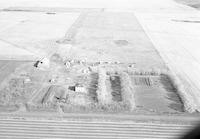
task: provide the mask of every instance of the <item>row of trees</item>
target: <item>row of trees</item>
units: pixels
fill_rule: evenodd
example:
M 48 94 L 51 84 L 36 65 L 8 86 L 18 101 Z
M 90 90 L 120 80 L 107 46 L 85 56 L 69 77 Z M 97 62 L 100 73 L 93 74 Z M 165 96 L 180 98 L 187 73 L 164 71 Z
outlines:
M 130 76 L 127 74 L 129 73 L 123 72 L 121 73 L 120 73 L 121 89 L 122 100 L 128 105 L 131 111 L 135 109 L 136 106 L 135 101 L 135 96 L 134 98 L 135 91 L 133 86 L 132 83 Z

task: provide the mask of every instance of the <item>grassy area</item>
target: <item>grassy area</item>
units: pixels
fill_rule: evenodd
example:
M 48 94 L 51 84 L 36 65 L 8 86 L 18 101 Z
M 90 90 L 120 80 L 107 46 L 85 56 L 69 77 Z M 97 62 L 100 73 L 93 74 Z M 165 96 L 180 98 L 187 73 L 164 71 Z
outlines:
M 105 69 L 104 70 L 103 68 L 99 70 L 98 86 L 97 93 L 99 103 L 104 105 L 105 104 L 110 104 L 112 101 L 112 97 L 111 93 L 107 91 L 106 86 L 106 75 L 107 77 Z
M 200 9 L 200 0 L 175 0 L 176 2 L 188 5 L 189 6 Z

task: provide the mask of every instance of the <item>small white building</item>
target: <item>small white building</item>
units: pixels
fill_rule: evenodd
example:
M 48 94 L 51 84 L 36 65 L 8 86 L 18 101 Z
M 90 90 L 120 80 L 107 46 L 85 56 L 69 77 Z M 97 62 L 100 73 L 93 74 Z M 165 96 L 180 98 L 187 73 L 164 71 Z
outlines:
M 44 57 L 44 58 L 38 61 L 37 60 L 36 66 L 37 68 L 42 69 L 48 69 L 50 66 L 50 60 L 48 58 Z
M 79 84 L 76 84 L 75 87 L 75 92 L 80 93 L 86 93 L 87 92 L 84 86 Z

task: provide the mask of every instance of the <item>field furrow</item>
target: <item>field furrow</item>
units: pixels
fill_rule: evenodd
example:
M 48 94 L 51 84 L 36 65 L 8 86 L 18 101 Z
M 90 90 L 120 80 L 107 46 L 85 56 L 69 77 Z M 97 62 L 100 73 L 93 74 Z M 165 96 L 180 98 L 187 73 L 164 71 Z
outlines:
M 123 122 L 105 122 L 99 123 L 101 122 L 79 121 L 52 121 L 48 120 L 44 121 L 36 120 L 17 120 L 11 119 L 13 120 L 6 119 L 4 122 L 3 118 L 0 122 L 0 136 L 6 138 L 111 138 L 120 138 L 124 139 L 133 138 L 174 138 L 178 137 L 183 133 L 193 127 L 190 125 L 184 125 L 168 124 L 164 123 L 160 124 L 156 123 L 143 123 L 129 122 L 131 123 Z

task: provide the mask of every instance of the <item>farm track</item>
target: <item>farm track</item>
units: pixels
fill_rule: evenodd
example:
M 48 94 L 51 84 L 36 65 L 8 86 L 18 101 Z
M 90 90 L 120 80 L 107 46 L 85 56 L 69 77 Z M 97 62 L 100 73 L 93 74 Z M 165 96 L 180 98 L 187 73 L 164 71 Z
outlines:
M 118 138 L 122 139 L 135 138 L 149 138 L 153 139 L 153 138 L 157 139 L 162 138 L 162 139 L 169 138 L 176 138 L 186 131 L 192 128 L 192 125 L 184 124 L 176 124 L 152 123 L 144 122 L 140 123 L 136 122 L 103 122 L 97 121 L 99 122 L 93 121 L 58 121 L 46 120 L 42 121 L 38 120 L 28 120 L 0 119 L 0 138 L 29 138 L 103 138 L 114 139 Z
M 75 35 L 77 34 L 78 30 L 82 25 L 84 20 L 87 16 L 88 13 L 87 12 L 83 12 L 83 14 L 82 12 L 76 20 L 67 31 L 65 35 L 64 40 L 69 41 L 74 41 Z

